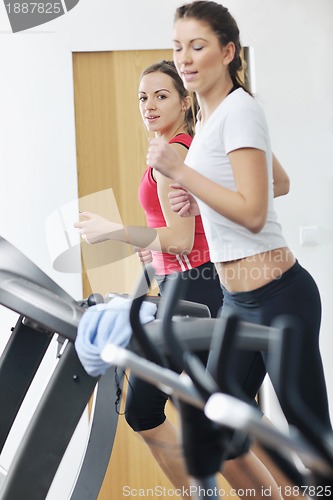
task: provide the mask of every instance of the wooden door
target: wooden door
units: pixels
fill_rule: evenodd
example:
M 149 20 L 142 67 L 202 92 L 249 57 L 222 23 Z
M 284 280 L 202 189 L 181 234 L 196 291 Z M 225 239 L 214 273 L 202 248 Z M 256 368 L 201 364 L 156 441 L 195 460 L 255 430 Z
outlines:
M 145 225 L 145 218 L 137 197 L 139 183 L 145 169 L 145 161 L 148 135 L 143 126 L 139 111 L 137 88 L 141 72 L 150 64 L 172 56 L 170 50 L 136 51 L 81 53 L 73 53 L 77 160 L 78 170 L 78 190 L 82 208 L 88 208 L 92 211 L 107 211 L 103 198 L 113 194 L 123 223 L 135 225 Z M 124 416 L 120 416 L 114 448 L 108 470 L 98 500 L 122 498 L 122 488 L 127 485 L 137 489 L 157 485 L 170 485 L 141 440 L 126 424 Z M 84 275 L 84 295 L 88 296 L 93 291 L 102 293 L 113 292 L 130 293 L 141 267 L 135 255 L 131 257 L 131 252 L 127 249 L 129 257 L 99 268 L 87 270 Z

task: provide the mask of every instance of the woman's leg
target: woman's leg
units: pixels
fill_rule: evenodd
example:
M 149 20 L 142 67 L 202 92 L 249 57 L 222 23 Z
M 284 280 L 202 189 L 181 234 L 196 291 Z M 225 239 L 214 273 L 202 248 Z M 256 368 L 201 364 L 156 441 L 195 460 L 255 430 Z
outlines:
M 129 384 L 129 388 L 126 401 L 125 416 L 127 422 L 143 439 L 156 461 L 172 484 L 177 488 L 187 488 L 189 484 L 184 462 L 181 444 L 177 430 L 174 426 L 167 418 L 165 414 L 165 405 L 168 399 L 167 395 L 156 387 L 134 376 L 130 376 Z
M 302 343 L 295 355 L 298 367 L 297 377 L 300 382 L 296 383 L 297 389 L 297 396 L 306 411 L 313 415 L 328 431 L 332 430 L 329 412 L 328 400 L 322 360 L 319 345 L 319 335 L 321 319 L 321 302 L 319 293 L 316 283 L 308 272 L 297 263 L 284 275 L 288 275 L 283 287 L 276 283 L 275 292 L 267 298 L 263 314 L 263 320 L 266 324 L 274 318 L 281 314 L 293 316 L 300 325 L 302 336 Z M 282 408 L 290 424 L 297 425 L 292 411 L 281 402 Z M 274 381 L 272 377 L 273 386 Z
M 294 354 L 300 358 L 300 379 L 303 385 L 299 389 L 299 395 L 310 411 L 314 411 L 324 427 L 331 429 L 328 407 L 326 388 L 318 342 L 321 312 L 319 292 L 311 276 L 298 264 L 296 264 L 278 280 L 252 292 L 232 294 L 232 298 L 225 293 L 225 304 L 224 313 L 226 313 L 226 307 L 231 306 L 232 311 L 240 316 L 242 320 L 268 325 L 272 323 L 273 319 L 280 315 L 291 315 L 301 322 L 303 327 L 304 343 L 299 352 Z M 244 371 L 244 363 L 238 363 L 238 381 L 248 397 L 253 397 L 254 390 L 260 380 L 259 375 L 256 370 Z M 271 471 L 280 487 L 280 492 L 286 491 L 286 496 L 290 496 L 290 490 L 283 477 L 265 454 L 261 454 L 260 457 Z M 224 472 L 229 477 L 229 481 L 233 483 L 233 476 L 238 481 L 237 463 L 225 465 Z M 293 421 L 293 414 L 289 412 L 289 408 L 283 408 L 286 416 L 290 423 L 298 424 Z M 259 365 L 254 362 L 254 367 Z
M 162 424 L 155 428 L 139 432 L 139 435 L 142 437 L 156 461 L 175 488 L 182 490 L 186 490 L 189 486 L 189 478 L 187 473 L 183 456 L 182 448 L 177 430 L 171 422 L 167 418 Z
M 251 449 L 248 453 L 235 459 L 226 461 L 222 469 L 222 474 L 234 490 L 243 493 L 239 496 L 250 496 L 254 498 L 266 498 L 268 497 L 274 500 L 281 500 L 282 497 L 277 483 L 275 479 L 267 467 L 255 454 Z
M 263 449 L 258 443 L 254 443 L 251 449 L 256 456 L 262 462 L 269 471 L 274 478 L 279 488 L 282 497 L 287 497 L 291 499 L 308 498 L 303 495 L 299 488 L 300 493 L 297 495 L 297 488 L 294 488 L 295 485 L 289 480 L 277 466 L 271 458 Z M 272 424 L 266 417 L 262 417 L 266 424 Z
M 267 460 L 268 466 L 264 465 L 254 453 L 250 452 L 246 454 L 224 463 L 223 474 L 234 490 L 254 490 L 257 498 L 267 497 L 267 493 L 269 490 L 271 498 L 281 499 L 280 493 L 284 483 L 281 484 L 281 479 L 277 471 L 273 468 L 271 468 L 273 475 L 268 471 L 272 464 Z M 163 420 L 151 428 L 151 424 L 144 424 L 145 428 L 136 428 L 132 425 L 133 429 L 138 431 L 148 445 L 151 452 L 171 482 L 177 487 L 188 486 L 188 479 L 182 458 L 179 452 L 178 437 L 175 428 L 165 419 L 163 405 Z M 251 379 L 252 375 L 244 381 L 248 390 L 250 385 L 250 394 L 255 393 L 255 386 L 261 383 L 259 379 L 263 374 L 260 366 L 258 380 L 254 380 L 254 385 Z M 275 473 L 281 490 L 279 491 L 277 484 L 273 476 Z M 196 426 L 197 432 L 201 432 L 202 428 Z M 253 322 L 260 322 L 258 319 L 252 318 Z M 151 411 L 148 411 L 148 416 L 152 416 Z M 206 443 L 209 448 L 209 439 L 207 439 Z M 255 317 L 258 311 L 253 311 Z M 147 401 L 147 397 L 140 400 Z M 147 414 L 147 407 L 143 408 Z M 203 456 L 202 460 L 205 464 L 205 459 Z

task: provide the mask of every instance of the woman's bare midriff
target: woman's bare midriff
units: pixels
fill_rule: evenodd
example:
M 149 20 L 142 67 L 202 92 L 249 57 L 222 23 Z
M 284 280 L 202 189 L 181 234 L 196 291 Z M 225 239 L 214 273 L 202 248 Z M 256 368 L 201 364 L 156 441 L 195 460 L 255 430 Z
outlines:
M 280 248 L 265 252 L 241 259 L 225 262 L 216 263 L 216 268 L 221 282 L 226 289 L 231 292 L 244 292 L 254 290 L 261 287 L 274 280 L 279 278 L 282 274 L 292 267 L 295 262 L 295 257 L 288 247 Z

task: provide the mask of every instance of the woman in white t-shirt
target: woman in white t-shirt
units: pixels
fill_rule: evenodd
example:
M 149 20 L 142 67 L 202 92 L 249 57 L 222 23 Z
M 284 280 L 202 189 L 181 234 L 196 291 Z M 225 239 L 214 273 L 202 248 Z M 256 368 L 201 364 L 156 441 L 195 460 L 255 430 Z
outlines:
M 305 342 L 303 352 L 294 354 L 301 357 L 302 399 L 326 428 L 331 429 L 325 381 L 318 341 L 321 316 L 321 302 L 317 286 L 309 274 L 296 260 L 285 241 L 273 207 L 274 188 L 273 181 L 274 157 L 271 150 L 268 128 L 262 108 L 240 80 L 238 75 L 241 67 L 239 31 L 235 21 L 227 9 L 220 4 L 208 1 L 196 1 L 177 8 L 173 36 L 174 62 L 186 88 L 196 93 L 201 110 L 192 144 L 184 163 L 164 140 L 159 138 L 151 139 L 147 157 L 147 163 L 185 188 L 170 196 L 172 208 L 182 216 L 201 214 L 212 260 L 215 264 L 224 292 L 223 315 L 231 311 L 246 321 L 269 325 L 280 314 L 293 314 L 302 325 Z M 266 374 L 265 360 L 260 352 L 240 352 L 235 357 L 238 380 L 248 397 L 254 399 Z M 292 416 L 286 412 L 287 418 L 292 421 Z

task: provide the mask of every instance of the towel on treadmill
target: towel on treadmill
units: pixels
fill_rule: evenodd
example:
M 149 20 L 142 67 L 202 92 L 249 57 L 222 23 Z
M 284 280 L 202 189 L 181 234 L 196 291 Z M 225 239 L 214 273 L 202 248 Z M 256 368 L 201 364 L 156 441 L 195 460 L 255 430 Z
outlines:
M 131 338 L 132 330 L 129 319 L 129 313 L 132 301 L 130 299 L 122 297 L 114 297 L 111 301 L 105 304 L 98 304 L 87 309 L 80 321 L 77 335 L 75 343 L 75 347 L 79 358 L 84 368 L 89 375 L 97 377 L 105 373 L 111 365 L 100 358 L 101 354 L 105 346 L 110 343 L 125 348 L 128 344 Z M 157 307 L 153 302 L 143 301 L 140 311 L 140 322 L 144 324 L 154 320 Z

